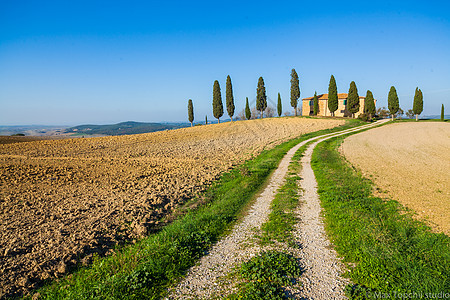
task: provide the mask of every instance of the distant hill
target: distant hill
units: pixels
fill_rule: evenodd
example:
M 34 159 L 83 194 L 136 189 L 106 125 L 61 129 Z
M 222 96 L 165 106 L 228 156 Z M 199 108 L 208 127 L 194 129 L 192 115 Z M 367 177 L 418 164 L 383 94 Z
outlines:
M 20 125 L 16 126 L 0 126 L 0 136 L 8 136 L 20 134 L 23 134 L 27 136 L 58 136 L 62 134 L 68 126 L 59 126 L 37 125 Z
M 128 121 L 116 124 L 104 125 L 81 125 L 69 128 L 65 132 L 79 135 L 83 134 L 88 135 L 125 135 L 146 133 L 180 128 L 186 127 L 191 125 L 187 123 L 148 123 Z

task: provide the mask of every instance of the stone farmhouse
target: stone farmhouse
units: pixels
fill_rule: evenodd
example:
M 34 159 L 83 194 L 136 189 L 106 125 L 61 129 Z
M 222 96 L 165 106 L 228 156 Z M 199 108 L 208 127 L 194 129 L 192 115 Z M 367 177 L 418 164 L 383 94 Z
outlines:
M 347 101 L 348 93 L 338 93 L 338 108 L 335 112 L 335 117 L 351 117 L 351 113 L 347 109 Z M 331 116 L 331 113 L 328 108 L 328 94 L 320 94 L 322 95 L 317 95 L 319 103 L 319 107 L 318 116 Z M 302 116 L 309 116 L 313 115 L 313 101 L 314 97 L 302 98 Z M 355 117 L 357 117 L 364 112 L 364 101 L 365 97 L 361 96 L 359 98 L 360 102 L 360 106 L 359 111 L 355 113 Z M 376 105 L 376 99 L 375 102 Z

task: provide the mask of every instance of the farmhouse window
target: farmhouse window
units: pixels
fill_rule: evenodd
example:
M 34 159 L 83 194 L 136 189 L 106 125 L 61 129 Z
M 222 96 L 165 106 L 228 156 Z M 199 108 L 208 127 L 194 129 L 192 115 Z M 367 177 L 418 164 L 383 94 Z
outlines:
M 347 100 L 345 100 L 347 99 L 343 100 L 343 105 L 347 105 Z

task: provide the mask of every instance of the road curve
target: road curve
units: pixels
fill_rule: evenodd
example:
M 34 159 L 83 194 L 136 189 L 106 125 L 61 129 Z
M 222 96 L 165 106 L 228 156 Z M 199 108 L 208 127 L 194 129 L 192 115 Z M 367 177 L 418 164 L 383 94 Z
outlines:
M 310 164 L 312 151 L 317 144 L 326 139 L 376 126 L 386 120 L 382 120 L 374 123 L 338 132 L 315 137 L 304 141 L 291 148 L 283 158 L 269 180 L 269 184 L 258 197 L 246 216 L 240 222 L 235 225 L 230 233 L 214 245 L 208 254 L 201 258 L 198 264 L 190 269 L 184 279 L 175 287 L 170 290 L 167 299 L 205 299 L 230 293 L 230 289 L 233 285 L 226 276 L 232 268 L 258 254 L 263 249 L 256 243 L 250 243 L 256 229 L 260 229 L 261 225 L 267 221 L 270 213 L 270 205 L 277 191 L 283 183 L 293 156 L 300 147 L 312 141 L 316 141 L 308 147 L 302 159 L 301 186 L 303 192 L 300 199 L 302 203 L 297 211 L 300 217 L 300 221 L 296 227 L 295 235 L 301 247 L 301 258 L 305 272 L 302 276 L 303 287 L 292 295 L 303 299 L 342 299 L 345 282 L 340 276 L 341 266 L 336 254 L 330 247 L 330 243 L 325 233 L 320 214 L 321 210 L 319 198 L 317 192 L 317 184 Z
M 301 245 L 301 251 L 299 251 L 300 261 L 305 272 L 301 276 L 300 280 L 302 283 L 301 287 L 295 296 L 302 299 L 346 299 L 344 292 L 344 288 L 349 282 L 345 279 L 341 277 L 343 270 L 342 265 L 326 234 L 321 214 L 322 210 L 319 197 L 317 190 L 317 183 L 311 165 L 311 159 L 314 148 L 322 141 L 338 136 L 376 126 L 389 120 L 382 120 L 375 123 L 340 132 L 335 134 L 320 137 L 317 141 L 309 145 L 304 154 L 301 161 L 302 168 L 300 175 L 300 186 L 302 193 L 300 198 L 301 204 L 296 211 L 299 221 L 296 225 L 294 235 L 296 242 Z

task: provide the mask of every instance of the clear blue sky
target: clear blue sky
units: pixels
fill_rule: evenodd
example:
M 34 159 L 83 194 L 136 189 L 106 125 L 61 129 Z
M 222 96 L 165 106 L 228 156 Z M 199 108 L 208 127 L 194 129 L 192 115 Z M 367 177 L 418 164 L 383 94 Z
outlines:
M 164 121 L 187 121 L 187 101 L 193 99 L 196 120 L 212 119 L 212 89 L 214 80 L 219 80 L 224 98 L 226 76 L 231 75 L 237 113 L 244 108 L 246 96 L 252 101 L 255 97 L 258 78 L 264 76 L 268 98 L 275 102 L 280 91 L 285 112 L 289 109 L 290 70 L 295 68 L 300 78 L 301 98 L 312 96 L 315 92 L 326 94 L 331 73 L 336 77 L 339 92 L 348 92 L 350 81 L 355 80 L 360 96 L 370 89 L 378 101 L 377 106 L 387 106 L 387 93 L 392 84 L 397 88 L 401 106 L 405 111 L 411 107 L 416 86 L 422 89 L 424 96 L 424 114 L 439 114 L 442 102 L 450 111 L 450 1 L 206 1 L 32 1 L 0 0 L 0 125 L 50 124 L 71 125 L 88 123 L 103 124 L 130 120 L 151 122 Z

